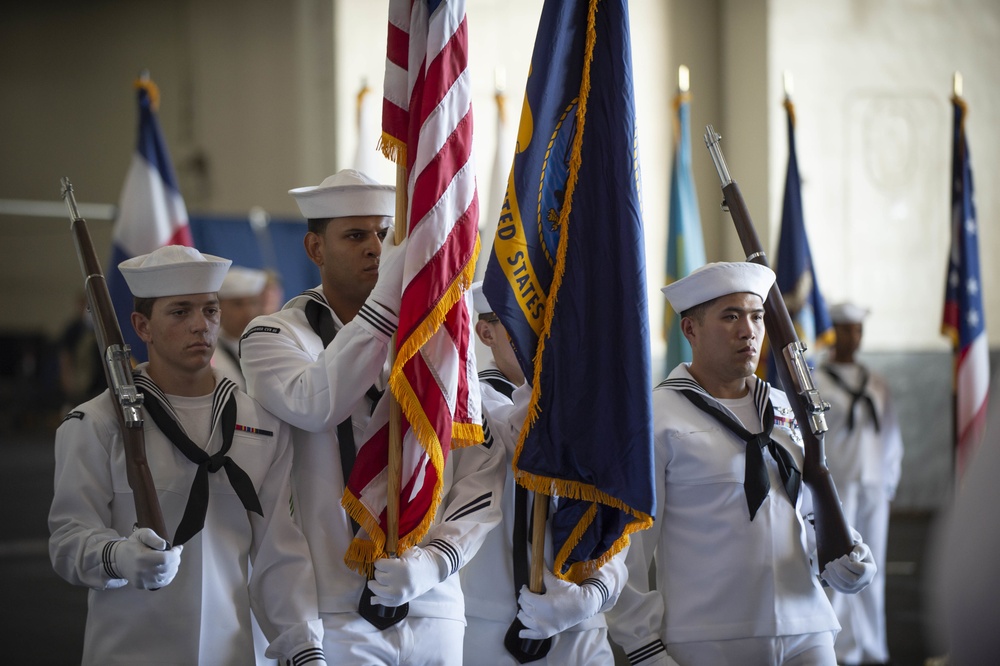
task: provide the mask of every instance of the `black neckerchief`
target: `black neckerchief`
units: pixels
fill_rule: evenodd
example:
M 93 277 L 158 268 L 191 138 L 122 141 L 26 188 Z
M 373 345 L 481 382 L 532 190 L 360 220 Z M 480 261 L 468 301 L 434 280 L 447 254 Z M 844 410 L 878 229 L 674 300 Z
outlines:
M 337 331 L 330 309 L 323 303 L 317 300 L 309 300 L 305 306 L 305 314 L 311 328 L 320 338 L 325 348 L 332 342 L 336 335 Z M 347 419 L 337 425 L 337 435 L 342 467 L 343 479 L 345 489 L 356 458 L 356 451 L 352 420 L 349 416 Z M 365 392 L 370 402 L 370 413 L 374 412 L 375 408 L 383 393 L 373 385 Z M 352 528 L 355 534 L 359 531 L 359 524 L 352 518 Z
M 714 418 L 734 434 L 746 443 L 745 477 L 744 486 L 751 522 L 770 489 L 770 485 L 766 465 L 763 459 L 762 450 L 765 446 L 777 463 L 780 476 L 787 495 L 794 507 L 801 485 L 801 474 L 789 452 L 770 438 L 774 423 L 773 407 L 769 398 L 762 416 L 763 431 L 754 435 L 723 411 L 710 403 L 700 391 L 682 389 L 681 393 L 697 407 Z
M 479 372 L 479 380 L 484 381 L 511 401 L 512 395 L 516 387 L 509 381 L 503 373 L 496 369 L 490 368 Z
M 197 465 L 198 469 L 191 487 L 183 516 L 172 541 L 173 545 L 184 544 L 203 529 L 209 500 L 208 474 L 225 469 L 230 482 L 245 509 L 263 516 L 263 511 L 251 479 L 243 469 L 227 455 L 231 447 L 236 424 L 237 409 L 234 382 L 225 378 L 220 379 L 213 394 L 213 423 L 221 427 L 223 440 L 220 450 L 210 455 L 190 439 L 179 424 L 165 395 L 147 376 L 136 374 L 135 385 L 144 392 L 144 408 L 159 429 L 186 458 Z
M 850 388 L 844 378 L 829 365 L 824 365 L 822 368 L 835 384 L 852 398 L 848 411 L 847 424 L 847 432 L 853 431 L 855 423 L 855 409 L 859 402 L 867 405 L 870 411 L 875 431 L 880 433 L 880 424 L 876 408 L 871 395 L 866 392 L 869 376 L 867 369 L 860 365 L 861 375 L 860 387 L 856 391 Z

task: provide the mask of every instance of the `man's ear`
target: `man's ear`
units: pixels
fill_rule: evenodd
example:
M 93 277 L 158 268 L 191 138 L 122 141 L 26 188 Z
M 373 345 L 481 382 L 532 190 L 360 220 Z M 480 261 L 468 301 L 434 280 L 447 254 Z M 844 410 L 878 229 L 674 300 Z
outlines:
M 692 343 L 696 336 L 695 329 L 695 323 L 692 317 L 682 317 L 680 324 L 680 328 L 682 333 L 689 343 Z
M 150 331 L 149 320 L 146 316 L 138 312 L 133 311 L 131 314 L 131 322 L 134 329 L 142 341 L 148 344 L 151 342 L 152 338 Z
M 309 231 L 304 237 L 303 241 L 305 250 L 307 255 L 313 263 L 319 267 L 323 266 L 323 259 L 321 251 L 323 240 L 319 234 Z
M 495 342 L 495 339 L 492 327 L 484 320 L 478 320 L 475 325 L 475 329 L 477 336 L 483 344 L 491 348 Z

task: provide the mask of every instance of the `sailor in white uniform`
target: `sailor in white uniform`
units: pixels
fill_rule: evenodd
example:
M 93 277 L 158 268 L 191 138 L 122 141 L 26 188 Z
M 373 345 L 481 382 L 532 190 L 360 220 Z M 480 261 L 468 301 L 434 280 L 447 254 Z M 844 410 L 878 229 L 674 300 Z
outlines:
M 227 272 L 218 293 L 220 305 L 220 328 L 215 352 L 212 359 L 212 364 L 216 371 L 234 382 L 240 390 L 245 391 L 246 385 L 239 362 L 239 340 L 246 327 L 252 319 L 264 313 L 265 290 L 269 275 L 264 271 L 233 265 Z M 275 662 L 264 657 L 266 650 L 267 642 L 255 618 L 253 618 L 253 633 L 258 666 L 274 666 Z
M 692 347 L 693 361 L 680 364 L 653 392 L 657 508 L 653 528 L 637 534 L 628 555 L 630 579 L 609 617 L 611 638 L 624 648 L 632 664 L 759 664 L 811 664 L 835 666 L 833 643 L 839 624 L 821 586 L 822 579 L 843 592 L 856 592 L 866 586 L 876 570 L 870 552 L 856 533 L 853 552 L 829 563 L 818 578 L 810 560 L 810 530 L 802 516 L 809 514 L 809 494 L 801 482 L 803 455 L 801 434 L 785 395 L 754 376 L 764 332 L 763 303 L 775 278 L 771 270 L 755 263 L 721 263 L 706 265 L 663 289 L 674 310 L 682 314 L 681 328 Z M 655 559 L 655 589 L 650 588 L 648 575 Z
M 343 170 L 318 186 L 291 190 L 310 227 L 304 242 L 308 256 L 320 269 L 322 284 L 290 300 L 279 312 L 254 319 L 241 340 L 241 361 L 250 394 L 293 427 L 295 462 L 293 477 L 298 501 L 297 508 L 316 566 L 320 610 L 325 629 L 325 647 L 342 664 L 461 664 L 465 617 L 458 572 L 479 549 L 487 533 L 499 522 L 504 473 L 502 452 L 480 445 L 452 451 L 447 460 L 440 509 L 424 541 L 395 560 L 378 560 L 374 566 L 392 581 L 377 590 L 392 597 L 394 607 L 409 603 L 407 618 L 381 631 L 359 615 L 358 605 L 367 581 L 345 564 L 344 557 L 356 531 L 341 502 L 353 457 L 367 438 L 365 433 L 386 384 L 388 345 L 397 325 L 402 286 L 403 246 L 393 245 L 389 232 L 395 205 L 394 187 L 381 185 L 355 170 Z
M 168 246 L 119 264 L 136 301 L 131 323 L 147 346 L 150 361 L 135 368 L 134 383 L 142 395 L 146 455 L 168 534 L 157 534 L 147 527 L 135 530 L 136 512 L 126 470 L 122 436 L 114 410 L 121 409 L 109 390 L 71 412 L 56 432 L 55 492 L 49 515 L 51 561 L 57 573 L 71 583 L 90 588 L 82 663 L 102 665 L 151 663 L 184 666 L 199 664 L 243 666 L 254 662 L 251 608 L 270 642 L 267 656 L 298 665 L 325 664 L 313 569 L 305 538 L 293 519 L 290 479 L 292 456 L 289 428 L 210 367 L 219 326 L 218 290 L 230 262 L 186 247 Z
M 890 506 L 900 479 L 903 444 L 897 416 L 886 379 L 857 361 L 856 356 L 862 340 L 864 319 L 869 315 L 868 309 L 846 301 L 830 307 L 836 337 L 831 356 L 814 372 L 815 384 L 822 398 L 832 405 L 826 416 L 829 429 L 825 439 L 828 466 L 839 494 L 846 519 L 863 534 L 879 569 L 871 585 L 858 595 L 847 595 L 827 590 L 842 627 L 835 643 L 838 662 L 845 665 L 880 664 L 889 662 L 885 609 L 885 568 Z
M 504 645 L 504 637 L 518 613 L 518 601 L 524 581 L 516 580 L 514 557 L 521 557 L 524 572 L 530 565 L 529 549 L 522 555 L 515 554 L 516 511 L 529 512 L 532 494 L 514 483 L 511 464 L 519 432 L 524 420 L 530 392 L 505 330 L 482 292 L 482 282 L 472 286 L 475 309 L 479 315 L 475 330 L 480 340 L 492 353 L 492 358 L 480 373 L 482 402 L 488 442 L 504 451 L 506 474 L 503 496 L 503 521 L 487 537 L 482 547 L 473 559 L 460 573 L 466 600 L 465 664 L 469 666 L 513 666 L 519 663 Z M 522 622 L 536 631 L 536 637 L 552 637 L 550 648 L 544 657 L 531 663 L 540 665 L 587 664 L 613 664 L 614 658 L 607 636 L 607 625 L 603 612 L 614 604 L 626 580 L 625 549 L 603 566 L 583 585 L 562 582 L 549 575 L 546 579 L 546 594 L 532 596 L 532 608 L 522 608 Z M 550 536 L 546 540 L 546 560 L 551 570 L 552 546 Z M 514 400 L 514 390 L 524 386 L 518 394 L 518 406 Z M 524 497 L 519 502 L 515 498 L 519 492 Z
M 249 322 L 263 313 L 263 293 L 268 279 L 265 271 L 233 265 L 227 273 L 218 293 L 221 311 L 219 336 L 212 364 L 222 375 L 232 380 L 244 392 L 246 387 L 239 360 L 239 340 Z

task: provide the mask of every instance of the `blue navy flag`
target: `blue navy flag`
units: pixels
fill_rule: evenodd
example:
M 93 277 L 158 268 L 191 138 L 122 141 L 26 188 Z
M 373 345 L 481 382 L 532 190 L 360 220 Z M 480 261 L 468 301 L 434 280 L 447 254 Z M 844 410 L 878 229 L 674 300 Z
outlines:
M 518 133 L 516 152 L 484 282 L 484 293 L 510 334 L 521 365 L 532 386 L 531 407 L 514 456 L 515 479 L 524 487 L 562 498 L 550 524 L 555 556 L 553 572 L 565 579 L 579 582 L 627 544 L 627 534 L 650 526 L 655 505 L 652 445 L 649 328 L 628 18 L 626 0 L 547 0 L 542 10 Z
M 954 424 L 955 472 L 961 476 L 970 457 L 979 446 L 984 434 L 987 411 L 990 373 L 989 348 L 985 322 L 978 244 L 978 227 L 974 201 L 972 170 L 964 122 L 967 110 L 965 101 L 956 95 L 952 100 L 954 109 L 952 175 L 952 229 L 942 328 L 942 332 L 951 338 L 955 358 L 954 371 Z
M 805 227 L 800 182 L 795 143 L 795 117 L 793 103 L 787 97 L 784 103 L 787 113 L 789 152 L 778 249 L 775 265 L 776 283 L 782 295 L 800 341 L 807 346 L 809 358 L 815 353 L 817 344 L 828 344 L 832 342 L 832 322 L 818 284 Z M 769 354 L 768 378 L 777 378 L 773 355 Z
M 138 337 L 131 324 L 133 305 L 132 295 L 118 267 L 119 263 L 127 259 L 149 253 L 165 245 L 178 245 L 193 246 L 186 207 L 179 191 L 171 162 L 156 114 L 159 100 L 158 87 L 149 79 L 144 77 L 137 81 L 139 118 L 137 146 L 121 194 L 118 217 L 112 230 L 112 249 L 110 266 L 106 272 L 109 291 L 125 342 L 130 345 L 133 358 L 139 363 L 147 360 L 146 346 Z

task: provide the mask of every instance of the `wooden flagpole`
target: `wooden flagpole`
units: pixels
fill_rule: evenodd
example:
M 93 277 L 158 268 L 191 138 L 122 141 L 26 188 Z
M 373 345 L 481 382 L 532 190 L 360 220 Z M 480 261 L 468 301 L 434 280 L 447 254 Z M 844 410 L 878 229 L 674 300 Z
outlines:
M 388 386 L 384 398 L 389 401 L 389 435 L 387 459 L 385 552 L 392 559 L 398 556 L 400 495 L 401 485 L 402 457 L 401 406 Z M 373 601 L 373 596 L 366 583 L 359 605 L 359 614 L 372 625 L 382 630 L 392 626 L 406 617 L 408 613 L 408 603 L 395 607 L 384 606 Z M 406 169 L 405 165 L 397 165 L 396 176 L 396 201 L 394 238 L 398 245 L 407 235 L 407 216 L 408 202 Z M 396 334 L 393 334 L 388 356 L 390 373 L 396 358 Z
M 397 557 L 399 530 L 399 497 L 401 486 L 402 457 L 401 406 L 390 390 L 386 392 L 389 399 L 389 431 L 387 481 L 387 525 L 385 549 L 389 557 Z M 397 164 L 396 173 L 395 243 L 400 243 L 407 235 L 407 217 L 408 207 L 407 174 L 405 164 Z M 389 354 L 390 368 L 394 365 L 396 353 L 396 333 L 393 337 Z
M 531 556 L 532 558 L 529 582 L 529 588 L 532 592 L 540 594 L 545 592 L 544 583 L 544 569 L 545 563 L 544 550 L 546 531 L 545 531 L 548 514 L 549 495 L 535 492 L 533 502 L 533 520 Z

